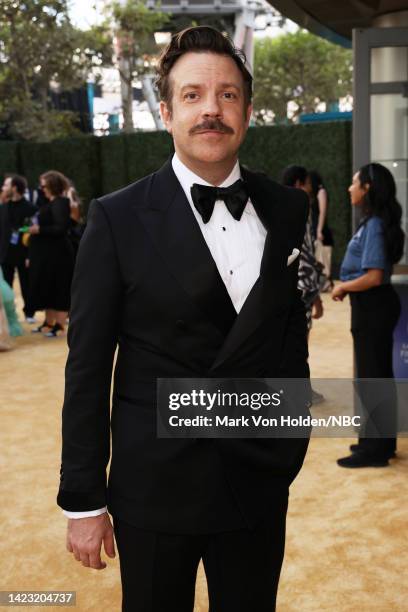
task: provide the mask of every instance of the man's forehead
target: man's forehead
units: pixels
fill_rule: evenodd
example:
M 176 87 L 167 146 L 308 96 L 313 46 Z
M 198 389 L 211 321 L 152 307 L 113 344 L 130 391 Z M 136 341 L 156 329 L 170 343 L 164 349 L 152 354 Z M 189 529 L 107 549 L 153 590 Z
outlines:
M 198 85 L 205 82 L 211 75 L 211 79 L 216 79 L 220 81 L 238 87 L 242 86 L 242 75 L 235 62 L 230 56 L 208 52 L 187 52 L 176 62 L 171 72 L 174 82 L 180 87 L 184 87 L 190 84 Z

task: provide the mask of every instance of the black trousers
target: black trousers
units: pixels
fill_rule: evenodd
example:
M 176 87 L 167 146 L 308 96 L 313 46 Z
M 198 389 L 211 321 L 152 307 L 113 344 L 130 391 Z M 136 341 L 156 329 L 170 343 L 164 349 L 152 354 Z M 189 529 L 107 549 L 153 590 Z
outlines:
M 32 317 L 35 313 L 30 304 L 29 270 L 25 265 L 25 255 L 22 253 L 17 253 L 7 257 L 5 261 L 2 265 L 2 269 L 5 281 L 13 288 L 15 269 L 17 269 L 19 278 L 24 305 L 23 310 L 26 317 Z
M 193 612 L 196 576 L 199 563 L 202 558 L 207 580 L 210 612 L 274 612 L 279 577 L 284 554 L 287 501 L 281 501 L 277 509 L 253 530 L 243 529 L 212 534 L 186 535 L 158 533 L 137 528 L 113 517 L 114 532 L 119 555 L 123 595 L 122 612 Z
M 356 377 L 364 379 L 388 379 L 388 381 L 374 381 L 357 383 L 357 390 L 364 410 L 365 418 L 359 437 L 359 444 L 362 450 L 378 458 L 388 457 L 396 450 L 397 418 L 397 398 L 392 366 L 393 350 L 393 332 L 400 316 L 401 308 L 399 297 L 391 285 L 382 285 L 363 292 L 350 293 L 352 312 L 352 322 L 351 329 L 353 337 L 356 367 Z

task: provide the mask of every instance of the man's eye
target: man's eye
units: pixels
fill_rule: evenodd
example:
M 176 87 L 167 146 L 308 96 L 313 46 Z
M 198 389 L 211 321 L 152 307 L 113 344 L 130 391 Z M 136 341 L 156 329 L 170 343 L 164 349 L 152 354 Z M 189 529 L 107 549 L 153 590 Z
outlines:
M 185 100 L 186 99 L 196 99 L 194 98 L 198 95 L 194 92 L 189 92 L 184 95 Z
M 224 92 L 223 96 L 224 95 L 227 99 L 232 99 L 236 98 L 236 95 L 232 92 Z

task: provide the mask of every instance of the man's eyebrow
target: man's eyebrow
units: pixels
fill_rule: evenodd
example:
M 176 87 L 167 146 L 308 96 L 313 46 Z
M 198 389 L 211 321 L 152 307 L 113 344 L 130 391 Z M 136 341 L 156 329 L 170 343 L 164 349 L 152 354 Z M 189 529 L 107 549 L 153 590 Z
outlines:
M 195 89 L 199 89 L 203 87 L 204 86 L 203 84 L 193 83 L 188 83 L 181 86 L 181 90 L 188 88 Z M 224 82 L 219 84 L 220 87 L 225 88 L 234 88 L 240 91 L 240 87 L 234 83 L 228 82 Z
M 198 88 L 202 87 L 202 85 L 194 83 L 189 83 L 182 85 L 181 90 L 188 88 L 200 89 Z
M 230 82 L 223 82 L 225 83 L 221 83 L 220 86 L 226 88 L 234 88 L 238 90 L 240 90 L 240 87 L 234 83 Z

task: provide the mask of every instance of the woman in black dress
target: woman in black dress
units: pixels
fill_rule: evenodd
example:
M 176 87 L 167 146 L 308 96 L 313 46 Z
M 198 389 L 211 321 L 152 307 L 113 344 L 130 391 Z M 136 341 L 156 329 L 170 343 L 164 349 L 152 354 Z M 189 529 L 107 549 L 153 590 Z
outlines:
M 56 171 L 50 171 L 40 176 L 40 185 L 47 200 L 40 208 L 38 215 L 38 222 L 29 228 L 30 235 L 29 256 L 30 284 L 34 310 L 45 310 L 45 322 L 35 331 L 44 333 L 48 337 L 55 337 L 63 332 L 70 305 L 70 291 L 74 261 L 73 249 L 68 236 L 68 232 L 70 225 L 70 206 L 69 199 L 63 196 L 68 187 L 67 179 L 60 173 Z
M 329 200 L 327 191 L 324 186 L 323 181 L 319 173 L 315 171 L 310 171 L 309 175 L 311 187 L 311 214 L 312 232 L 315 245 L 315 257 L 323 265 L 325 274 L 327 278 L 325 285 L 322 290 L 323 292 L 330 291 L 334 285 L 331 276 L 331 267 L 332 253 L 334 244 L 332 232 L 328 224 L 328 208 Z

